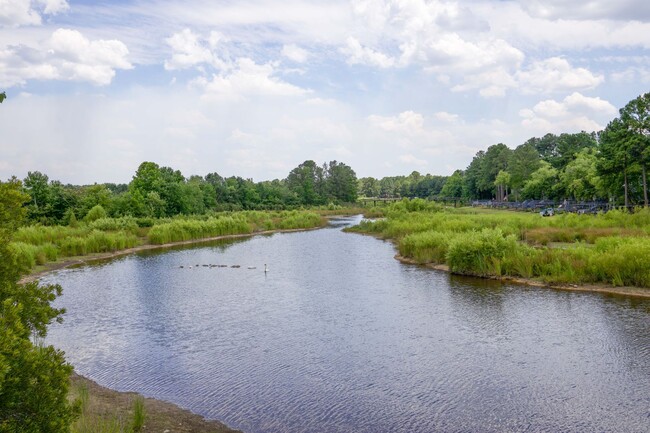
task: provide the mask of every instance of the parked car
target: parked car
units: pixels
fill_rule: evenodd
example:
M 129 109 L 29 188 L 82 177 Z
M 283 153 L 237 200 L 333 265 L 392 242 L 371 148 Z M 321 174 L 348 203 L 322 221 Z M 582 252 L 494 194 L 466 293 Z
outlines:
M 554 209 L 550 207 L 548 208 L 546 208 L 540 211 L 540 216 L 544 217 L 549 216 L 553 216 L 554 214 Z

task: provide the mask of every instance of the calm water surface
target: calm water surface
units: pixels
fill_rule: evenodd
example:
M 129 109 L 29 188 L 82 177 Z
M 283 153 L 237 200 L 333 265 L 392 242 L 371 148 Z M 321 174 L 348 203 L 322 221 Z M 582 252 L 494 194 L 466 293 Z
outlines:
M 343 233 L 341 227 L 358 222 L 358 218 L 346 218 L 323 230 L 272 235 L 178 250 L 129 256 L 100 265 L 62 271 L 49 276 L 46 281 L 62 283 L 65 292 L 57 304 L 68 308 L 64 325 L 53 325 L 47 340 L 63 349 L 78 372 L 106 386 L 166 400 L 248 432 L 570 432 L 650 432 L 650 301 L 539 289 L 458 277 L 395 261 L 393 245 L 370 237 Z M 196 264 L 242 265 L 238 268 L 203 267 Z M 271 272 L 262 272 L 266 262 Z

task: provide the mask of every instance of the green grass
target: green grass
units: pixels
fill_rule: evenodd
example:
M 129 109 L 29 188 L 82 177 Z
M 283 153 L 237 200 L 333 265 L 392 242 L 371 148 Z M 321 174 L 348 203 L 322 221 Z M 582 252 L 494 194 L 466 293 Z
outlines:
M 181 216 L 176 218 L 154 219 L 136 219 L 131 217 L 111 218 L 100 218 L 91 222 L 79 223 L 74 227 L 66 226 L 47 226 L 37 225 L 20 228 L 16 233 L 11 244 L 15 265 L 26 270 L 68 257 L 84 256 L 89 254 L 114 252 L 142 245 L 144 235 L 150 244 L 161 244 L 235 234 L 250 234 L 257 231 L 287 229 L 304 229 L 322 226 L 326 220 L 317 212 L 293 210 L 294 211 L 253 211 L 231 212 L 197 216 Z M 344 210 L 324 210 L 323 212 L 341 212 Z
M 603 283 L 622 286 L 650 287 L 650 210 L 644 209 L 632 214 L 616 211 L 600 215 L 558 215 L 551 218 L 542 218 L 537 214 L 495 210 L 482 210 L 467 208 L 445 208 L 420 202 L 413 204 L 401 202 L 386 208 L 386 219 L 373 222 L 365 221 L 351 230 L 395 240 L 401 255 L 421 263 L 447 264 L 454 273 L 481 276 L 509 276 L 539 279 L 551 283 Z M 552 248 L 555 243 L 561 243 L 562 248 Z
M 160 244 L 229 235 L 244 234 L 250 234 L 258 231 L 284 229 L 304 229 L 322 226 L 325 220 L 318 213 L 305 211 L 281 211 L 277 212 L 265 211 L 243 211 L 213 216 L 206 219 L 179 219 L 154 225 L 148 232 L 148 241 L 153 244 Z

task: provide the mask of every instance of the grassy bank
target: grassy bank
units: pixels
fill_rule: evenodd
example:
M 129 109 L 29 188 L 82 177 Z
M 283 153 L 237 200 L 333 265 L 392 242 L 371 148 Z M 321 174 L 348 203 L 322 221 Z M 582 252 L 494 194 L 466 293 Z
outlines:
M 136 247 L 150 245 L 161 245 L 174 242 L 189 241 L 220 236 L 250 234 L 262 231 L 276 230 L 307 229 L 323 226 L 327 221 L 319 211 L 295 211 L 253 211 L 231 212 L 198 217 L 181 217 L 170 219 L 136 219 L 131 217 L 115 218 L 102 218 L 90 223 L 79 223 L 75 227 L 65 226 L 31 226 L 19 228 L 10 245 L 14 253 L 15 265 L 26 270 L 32 270 L 41 265 L 47 265 L 75 257 L 84 256 L 101 253 L 112 253 Z
M 544 218 L 535 213 L 522 213 L 468 208 L 452 209 L 421 200 L 398 202 L 386 209 L 386 218 L 375 222 L 363 222 L 352 230 L 395 240 L 401 256 L 411 259 L 419 263 L 445 264 L 454 273 L 479 276 L 505 276 L 537 279 L 549 283 L 583 284 L 589 283 L 650 288 L 650 210 L 644 209 L 632 214 L 616 211 L 600 215 L 585 215 L 567 214 Z
M 142 397 L 138 394 L 130 392 L 119 392 L 102 387 L 92 381 L 74 374 L 71 378 L 70 400 L 79 402 L 80 409 L 79 418 L 72 424 L 71 433 L 144 433 L 179 432 L 210 433 L 234 433 L 238 432 L 216 421 L 207 421 L 202 417 L 180 408 L 170 403 Z

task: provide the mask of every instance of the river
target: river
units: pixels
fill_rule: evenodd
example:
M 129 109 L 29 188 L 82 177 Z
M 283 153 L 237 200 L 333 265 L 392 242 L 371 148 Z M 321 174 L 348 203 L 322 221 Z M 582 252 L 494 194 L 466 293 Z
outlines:
M 547 432 L 598 431 L 643 432 L 650 430 L 650 301 L 590 293 L 566 292 L 460 277 L 396 261 L 392 243 L 341 231 L 342 227 L 357 223 L 361 217 L 336 219 L 325 229 L 216 242 L 180 249 L 135 254 L 96 265 L 64 270 L 46 276 L 43 281 L 61 283 L 65 293 L 55 303 L 66 308 L 65 323 L 52 325 L 47 341 L 63 349 L 77 372 L 111 388 L 166 400 L 249 433 L 275 432 Z

